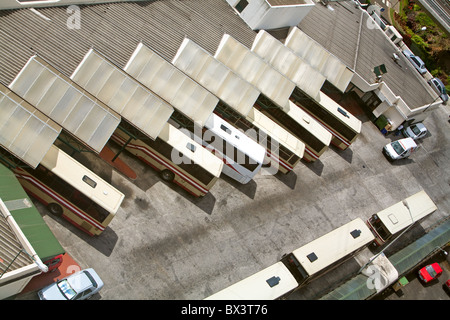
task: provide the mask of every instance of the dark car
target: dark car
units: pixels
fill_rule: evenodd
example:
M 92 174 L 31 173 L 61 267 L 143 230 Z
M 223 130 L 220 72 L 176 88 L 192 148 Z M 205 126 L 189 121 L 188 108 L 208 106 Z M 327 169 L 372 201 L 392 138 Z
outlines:
M 432 78 L 432 79 L 428 81 L 428 83 L 437 93 L 442 100 L 443 100 L 444 104 L 447 104 L 449 98 L 444 85 L 440 79 L 438 78 Z

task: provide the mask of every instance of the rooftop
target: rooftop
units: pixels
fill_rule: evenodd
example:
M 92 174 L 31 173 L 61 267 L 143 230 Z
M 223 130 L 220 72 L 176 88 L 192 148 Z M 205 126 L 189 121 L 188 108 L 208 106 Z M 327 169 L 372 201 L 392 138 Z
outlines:
M 419 108 L 432 102 L 435 97 L 431 95 L 427 83 L 407 62 L 403 54 L 399 53 L 397 47 L 387 38 L 382 30 L 373 24 L 369 16 L 351 1 L 344 1 L 340 2 L 330 2 L 327 6 L 317 3 L 300 23 L 298 27 L 304 32 L 341 60 L 350 68 L 354 70 L 369 83 L 374 83 L 376 78 L 373 68 L 384 63 L 387 70 L 382 79 L 396 95 L 401 97 L 411 109 Z M 401 59 L 397 65 L 391 58 L 395 51 Z
M 255 34 L 225 1 L 213 1 L 205 5 L 203 1 L 189 0 L 187 1 L 160 1 L 134 2 L 80 6 L 81 10 L 80 17 L 81 29 L 71 29 L 66 26 L 70 16 L 64 7 L 57 7 L 0 11 L 0 82 L 9 85 L 31 56 L 36 54 L 48 61 L 68 76 L 73 72 L 88 51 L 93 48 L 104 55 L 119 67 L 123 68 L 141 41 L 170 62 L 186 36 L 213 55 L 216 50 L 224 33 L 232 34 L 237 40 L 250 48 Z

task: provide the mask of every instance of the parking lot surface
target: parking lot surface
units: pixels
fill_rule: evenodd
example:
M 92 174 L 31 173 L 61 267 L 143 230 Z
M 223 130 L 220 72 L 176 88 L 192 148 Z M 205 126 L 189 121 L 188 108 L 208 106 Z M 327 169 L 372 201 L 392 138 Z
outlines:
M 105 283 L 99 299 L 200 300 L 277 262 L 281 256 L 358 217 L 365 220 L 375 213 L 423 189 L 428 193 L 438 207 L 437 211 L 420 223 L 420 229 L 425 230 L 450 214 L 450 127 L 448 106 L 433 112 L 424 122 L 430 133 L 420 141 L 420 149 L 408 159 L 389 163 L 380 151 L 384 145 L 399 138 L 393 135 L 383 136 L 362 112 L 355 114 L 363 123 L 361 134 L 349 149 L 342 152 L 331 146 L 315 163 L 302 162 L 288 175 L 266 175 L 263 170 L 247 185 L 239 185 L 224 175 L 204 198 L 195 198 L 176 186 L 163 182 L 156 172 L 127 153 L 122 153 L 119 158 L 137 175 L 135 179 L 129 178 L 94 155 L 83 153 L 74 156 L 124 193 L 125 199 L 117 215 L 104 233 L 97 237 L 90 237 L 68 223 L 49 214 L 40 204 L 36 203 L 54 234 L 73 259 L 83 268 L 94 268 Z M 364 255 L 351 263 L 358 265 L 366 262 Z M 113 151 L 119 150 L 112 142 L 107 145 Z M 409 241 L 407 232 L 404 242 Z

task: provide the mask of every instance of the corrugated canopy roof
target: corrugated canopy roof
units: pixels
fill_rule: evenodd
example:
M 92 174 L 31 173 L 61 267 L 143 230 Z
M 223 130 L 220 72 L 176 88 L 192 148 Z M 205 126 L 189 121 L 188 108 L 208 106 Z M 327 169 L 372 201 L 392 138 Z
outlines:
M 221 62 L 216 59 L 197 44 L 188 38 L 185 38 L 173 60 L 173 64 L 213 93 L 231 107 L 244 116 L 250 111 L 260 94 L 260 92 L 252 85 L 240 77 Z
M 317 97 L 318 94 L 326 79 L 320 72 L 316 70 L 302 58 L 295 54 L 292 50 L 288 48 L 282 43 L 267 32 L 261 29 L 258 33 L 253 43 L 251 50 L 296 84 L 297 87 L 313 98 Z
M 198 124 L 203 127 L 207 119 L 211 115 L 219 100 L 212 94 L 174 66 L 145 45 L 140 42 L 124 69 L 129 74 L 168 102 L 179 111 Z
M 133 125 L 151 138 L 155 140 L 165 123 L 170 117 L 174 110 L 169 104 L 108 60 L 101 54 L 91 49 L 86 55 L 70 78 L 83 87 L 110 107 Z
M 62 128 L 47 117 L 42 114 L 16 94 L 0 83 L 0 144 L 11 153 L 30 166 L 36 168 L 60 133 Z
M 10 85 L 10 88 L 38 109 L 96 152 L 100 152 L 120 122 L 120 116 L 76 84 L 69 78 L 38 56 L 33 56 L 22 69 Z
M 289 33 L 285 41 L 285 45 L 292 50 L 298 55 L 307 61 L 312 67 L 321 72 L 327 79 L 331 83 L 344 93 L 351 80 L 354 72 L 348 68 L 343 62 L 333 55 L 317 42 L 311 38 L 298 28 L 294 26 Z
M 225 33 L 214 57 L 224 64 L 244 79 L 252 84 L 256 87 L 266 96 L 281 107 L 284 107 L 288 102 L 289 98 L 294 90 L 296 85 L 290 80 L 245 46 L 229 35 Z

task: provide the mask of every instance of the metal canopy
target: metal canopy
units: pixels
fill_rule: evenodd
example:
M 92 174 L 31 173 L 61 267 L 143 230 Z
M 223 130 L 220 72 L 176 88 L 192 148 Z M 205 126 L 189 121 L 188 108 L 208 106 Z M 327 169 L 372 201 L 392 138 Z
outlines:
M 303 158 L 305 149 L 305 144 L 288 131 L 258 110 L 256 108 L 252 108 L 252 109 L 247 116 L 247 120 L 248 119 L 261 130 L 267 134 L 269 132 L 271 137 L 276 140 L 291 151 L 295 153 L 299 158 Z
M 316 70 L 302 58 L 297 55 L 291 50 L 267 32 L 263 30 L 258 32 L 253 43 L 251 50 L 276 69 L 296 84 L 296 86 L 311 97 L 316 98 L 326 79 L 320 72 Z
M 110 107 L 133 125 L 151 138 L 156 139 L 165 124 L 170 117 L 174 110 L 169 104 L 108 60 L 104 56 L 92 49 L 91 48 L 70 78 L 83 87 Z
M 137 47 L 124 69 L 130 75 L 157 94 L 190 119 L 203 127 L 207 119 L 211 115 L 219 100 L 219 99 L 186 75 L 141 42 Z
M 60 133 L 62 128 L 37 110 L 27 102 L 2 84 L 0 84 L 0 145 L 21 160 L 33 168 L 37 167 Z
M 293 27 L 289 33 L 285 41 L 285 45 L 310 64 L 314 68 L 326 77 L 328 81 L 338 88 L 340 91 L 344 92 L 352 79 L 354 72 L 347 67 L 347 66 L 318 43 L 307 35 L 297 27 Z
M 252 84 L 256 87 L 266 96 L 282 108 L 287 105 L 290 97 L 296 86 L 292 81 L 271 66 L 265 61 L 245 46 L 229 35 L 225 34 L 222 39 L 216 52 L 215 58 L 224 64 L 244 79 Z
M 242 115 L 246 116 L 253 106 L 260 95 L 260 91 L 251 84 L 243 79 L 211 55 L 198 45 L 189 39 L 185 38 L 173 60 L 173 64 L 213 93 L 231 107 Z
M 77 85 L 69 78 L 38 56 L 33 56 L 27 63 L 12 82 L 9 87 L 47 116 L 53 120 L 78 139 L 97 152 L 101 151 L 120 122 L 120 116 L 100 101 Z

